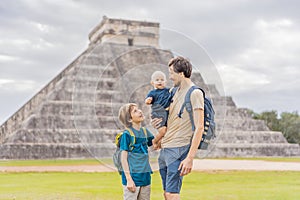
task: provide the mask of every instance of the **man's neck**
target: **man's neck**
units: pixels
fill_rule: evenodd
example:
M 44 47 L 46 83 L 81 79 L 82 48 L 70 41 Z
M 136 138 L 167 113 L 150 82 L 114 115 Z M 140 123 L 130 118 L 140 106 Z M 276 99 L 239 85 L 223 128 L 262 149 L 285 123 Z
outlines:
M 184 88 L 190 87 L 190 86 L 192 83 L 191 79 L 189 78 L 184 78 L 181 82 L 179 88 L 179 90 L 186 89 Z

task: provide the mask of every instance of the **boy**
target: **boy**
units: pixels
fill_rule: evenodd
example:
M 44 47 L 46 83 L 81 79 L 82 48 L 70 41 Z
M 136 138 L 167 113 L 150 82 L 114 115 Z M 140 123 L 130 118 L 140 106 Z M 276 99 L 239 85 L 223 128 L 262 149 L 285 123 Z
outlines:
M 151 146 L 154 137 L 151 132 L 146 129 L 141 127 L 141 124 L 144 120 L 144 116 L 141 110 L 133 103 L 129 103 L 122 106 L 119 111 L 119 120 L 126 128 L 131 130 L 134 135 L 134 137 L 130 134 L 128 130 L 124 131 L 120 139 L 121 161 L 123 170 L 121 174 L 122 174 L 122 180 L 124 195 L 124 200 L 150 200 L 150 190 L 151 176 L 152 172 L 149 161 L 148 148 L 147 146 Z
M 166 76 L 163 72 L 159 71 L 156 71 L 152 74 L 151 79 L 151 85 L 155 88 L 149 92 L 144 102 L 148 105 L 152 104 L 151 109 L 152 109 L 151 116 L 153 118 L 161 118 L 162 120 L 158 128 L 158 133 L 155 137 L 153 141 L 153 146 L 156 151 L 160 146 L 161 139 L 163 138 L 167 130 L 167 126 L 168 112 L 172 97 L 172 93 L 169 88 L 165 88 L 166 82 Z

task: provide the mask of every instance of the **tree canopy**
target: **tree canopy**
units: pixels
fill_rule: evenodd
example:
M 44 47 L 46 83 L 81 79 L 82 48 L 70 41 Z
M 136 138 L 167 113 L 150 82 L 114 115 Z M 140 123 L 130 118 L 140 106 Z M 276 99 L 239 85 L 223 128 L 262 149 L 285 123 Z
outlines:
M 273 110 L 271 111 L 265 111 L 259 114 L 257 113 L 252 112 L 253 118 L 256 119 L 260 119 L 265 121 L 270 130 L 282 132 L 284 136 L 290 144 L 291 143 L 296 143 L 300 144 L 300 117 L 298 113 L 299 112 L 290 112 L 292 113 L 286 112 L 282 112 L 279 117 L 277 111 Z

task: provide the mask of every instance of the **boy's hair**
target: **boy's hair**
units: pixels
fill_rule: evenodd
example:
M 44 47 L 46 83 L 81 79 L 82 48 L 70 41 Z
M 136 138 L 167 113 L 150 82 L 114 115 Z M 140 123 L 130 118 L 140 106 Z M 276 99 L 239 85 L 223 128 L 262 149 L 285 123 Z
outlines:
M 190 78 L 192 73 L 192 66 L 189 60 L 185 58 L 179 56 L 174 58 L 173 58 L 169 61 L 168 65 L 169 67 L 173 66 L 173 69 L 175 73 L 178 73 L 183 72 L 185 77 L 188 78 Z
M 156 76 L 158 75 L 162 75 L 166 81 L 166 77 L 165 73 L 164 73 L 161 71 L 156 71 L 152 73 L 154 74 L 151 75 L 151 81 L 154 81 Z
M 131 115 L 131 112 L 133 108 L 133 107 L 137 107 L 137 104 L 133 103 L 129 103 L 124 105 L 119 109 L 119 113 L 118 117 L 120 122 L 127 128 L 131 127 L 132 126 L 131 117 L 132 119 Z

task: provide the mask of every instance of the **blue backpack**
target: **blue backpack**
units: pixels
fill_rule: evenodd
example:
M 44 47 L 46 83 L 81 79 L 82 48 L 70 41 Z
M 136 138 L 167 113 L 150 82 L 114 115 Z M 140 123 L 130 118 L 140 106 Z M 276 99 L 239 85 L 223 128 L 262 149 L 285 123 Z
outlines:
M 185 107 L 189 115 L 192 126 L 192 131 L 194 132 L 195 131 L 195 127 L 193 115 L 193 110 L 191 102 L 191 94 L 195 89 L 199 89 L 203 92 L 204 100 L 204 133 L 202 134 L 202 138 L 200 143 L 197 149 L 201 149 L 205 150 L 207 149 L 209 144 L 210 144 L 210 140 L 216 137 L 215 132 L 215 126 L 214 117 L 215 113 L 210 99 L 206 97 L 205 98 L 205 94 L 204 90 L 197 86 L 192 86 L 188 91 L 185 97 L 185 100 L 183 105 L 182 106 L 178 115 L 180 119 L 184 109 Z

